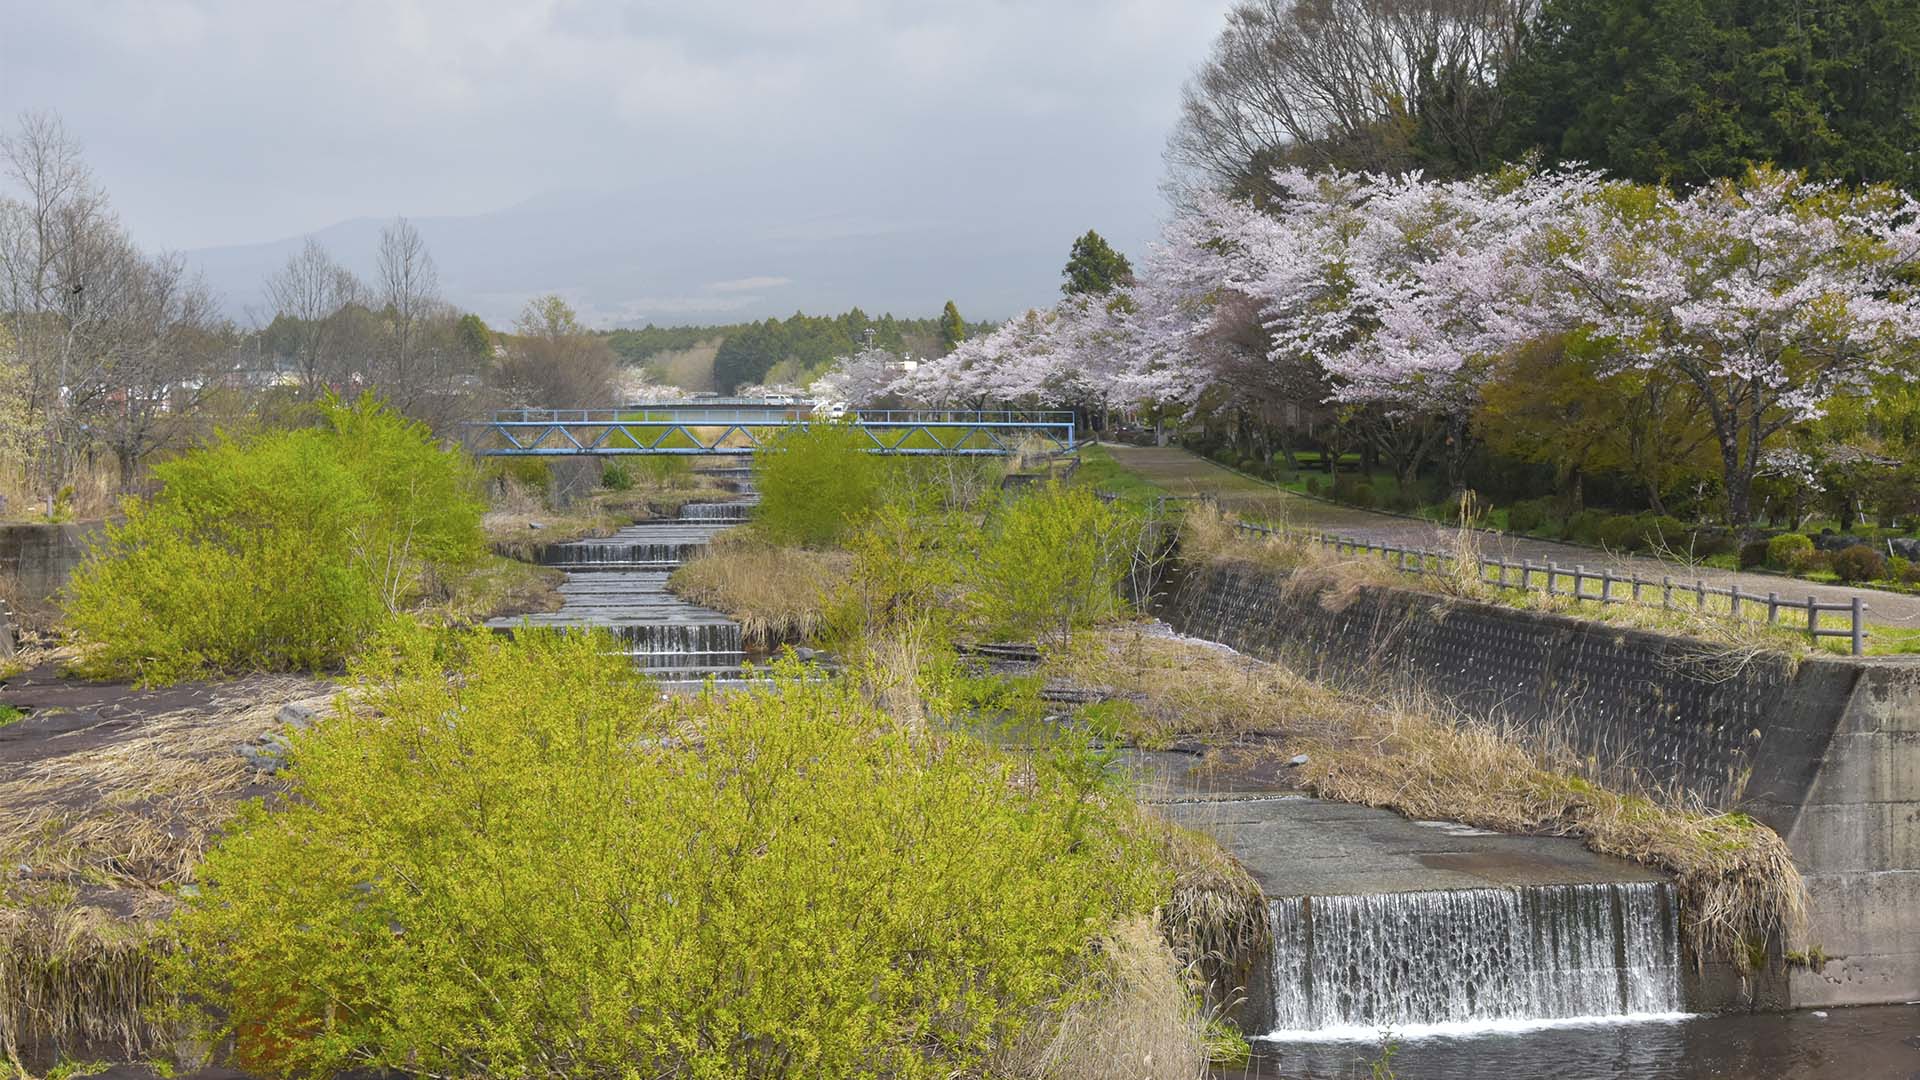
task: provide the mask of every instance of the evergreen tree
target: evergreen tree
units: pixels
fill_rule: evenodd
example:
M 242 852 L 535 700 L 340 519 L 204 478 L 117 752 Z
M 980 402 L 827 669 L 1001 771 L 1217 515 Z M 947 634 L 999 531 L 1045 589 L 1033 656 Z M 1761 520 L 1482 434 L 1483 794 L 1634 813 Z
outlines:
M 1096 231 L 1091 230 L 1074 242 L 1070 257 L 1063 271 L 1066 280 L 1061 290 L 1065 295 L 1106 294 L 1116 287 L 1131 284 L 1133 279 L 1132 269 L 1126 257 L 1112 248 Z
M 950 352 L 967 337 L 967 327 L 954 301 L 947 300 L 940 319 L 940 338 L 945 351 Z
M 1508 118 L 1497 147 L 1508 158 L 1538 149 L 1548 161 L 1580 161 L 1639 182 L 1666 180 L 1688 188 L 1713 178 L 1742 176 L 1751 164 L 1773 162 L 1818 180 L 1885 181 L 1920 190 L 1920 158 L 1910 151 L 1920 143 L 1920 7 L 1911 0 L 1852 0 L 1846 3 L 1810 3 L 1805 0 L 1548 0 L 1520 57 L 1499 82 Z

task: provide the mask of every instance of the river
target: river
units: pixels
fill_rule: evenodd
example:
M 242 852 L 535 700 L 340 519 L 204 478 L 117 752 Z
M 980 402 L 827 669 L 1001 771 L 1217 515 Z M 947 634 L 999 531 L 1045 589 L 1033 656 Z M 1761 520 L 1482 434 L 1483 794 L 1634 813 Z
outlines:
M 1400 1080 L 1790 1080 L 1920 1080 L 1920 1004 L 1777 1014 L 1726 1014 L 1659 1021 L 1604 1023 L 1408 1038 L 1396 1042 L 1387 1075 Z M 1245 1067 L 1216 1072 L 1216 1080 L 1373 1080 L 1372 1066 L 1382 1056 L 1380 1044 L 1351 1041 L 1255 1042 L 1255 1059 Z

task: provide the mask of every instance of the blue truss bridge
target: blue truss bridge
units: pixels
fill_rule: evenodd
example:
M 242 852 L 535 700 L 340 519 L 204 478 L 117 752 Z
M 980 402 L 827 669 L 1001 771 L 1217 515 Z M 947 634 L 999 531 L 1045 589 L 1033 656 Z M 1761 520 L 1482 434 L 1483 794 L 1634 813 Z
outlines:
M 854 410 L 836 418 L 824 417 L 807 405 L 749 399 L 711 399 L 694 401 L 639 403 L 616 409 L 508 409 L 468 424 L 467 439 L 472 452 L 482 456 L 520 457 L 655 455 L 749 455 L 786 431 L 826 422 L 853 425 L 871 441 L 873 453 L 893 455 L 1008 455 L 1018 450 L 1065 451 L 1076 446 L 1072 412 L 1016 410 Z

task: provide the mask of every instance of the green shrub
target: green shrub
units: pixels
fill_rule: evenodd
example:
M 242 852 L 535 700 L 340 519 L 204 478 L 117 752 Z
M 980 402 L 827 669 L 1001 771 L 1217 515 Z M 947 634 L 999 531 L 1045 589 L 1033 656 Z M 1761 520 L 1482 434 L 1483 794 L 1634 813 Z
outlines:
M 1375 489 L 1370 483 L 1359 483 L 1352 489 L 1350 501 L 1355 506 L 1365 508 L 1372 508 L 1378 505 Z
M 1757 539 L 1741 544 L 1738 550 L 1738 567 L 1743 570 L 1756 568 L 1766 565 L 1768 561 L 1770 544 L 1768 540 Z
M 1144 522 L 1137 512 L 1121 504 L 1104 504 L 1087 490 L 1049 485 L 1030 494 L 1011 496 L 986 523 L 982 548 L 963 575 L 985 632 L 1014 639 L 1064 638 L 1073 630 L 1126 612 L 1128 605 L 1123 589 L 1141 539 Z
M 1514 503 L 1508 510 L 1508 531 L 1516 533 L 1531 533 L 1544 527 L 1551 519 L 1551 505 L 1547 499 L 1531 499 Z
M 687 486 L 693 478 L 691 458 L 681 455 L 652 454 L 638 456 L 638 476 L 645 478 L 653 489 L 675 489 Z
M 1908 583 L 1913 579 L 1915 568 L 1912 561 L 1899 555 L 1887 558 L 1886 579 L 1893 582 Z
M 843 536 L 881 501 L 884 462 L 870 451 L 874 445 L 868 435 L 851 424 L 827 423 L 791 429 L 754 455 L 754 471 L 761 498 L 754 519 L 772 542 L 824 548 Z
M 1688 524 L 1675 517 L 1664 515 L 1642 517 L 1643 531 L 1642 538 L 1649 548 L 1657 547 L 1666 550 L 1686 552 L 1693 543 L 1691 530 Z
M 1768 542 L 1766 563 L 1771 567 L 1791 572 L 1799 572 L 1815 550 L 1812 540 L 1804 535 L 1789 533 L 1772 537 Z
M 546 459 L 537 457 L 488 457 L 484 469 L 484 476 L 491 485 L 507 480 L 524 489 L 544 493 L 551 491 L 552 475 L 550 464 Z
M 1708 558 L 1735 553 L 1739 546 L 1733 534 L 1722 530 L 1707 530 L 1703 529 L 1693 534 L 1692 545 L 1693 554 L 1700 558 Z
M 1075 992 L 1096 962 L 1094 942 L 1123 916 L 1150 910 L 1167 896 L 1167 877 L 1100 757 L 1068 748 L 1021 759 L 953 731 L 918 733 L 877 712 L 844 685 L 784 667 L 762 688 L 666 704 L 605 641 L 583 634 L 465 635 L 441 644 L 401 634 L 361 700 L 293 738 L 292 792 L 271 812 L 254 805 L 209 854 L 172 922 L 179 948 L 163 969 L 168 987 L 196 1003 L 189 1017 L 210 1042 L 232 1034 L 235 1066 L 273 1076 L 392 1071 L 425 1076 L 944 1077 L 983 1074 L 985 1060 Z
M 1854 545 L 1835 553 L 1832 558 L 1832 569 L 1837 578 L 1843 583 L 1856 583 L 1872 581 L 1885 576 L 1887 568 L 1885 557 L 1878 551 L 1865 545 Z
M 1600 540 L 1600 530 L 1603 523 L 1611 516 L 1599 510 L 1587 509 L 1571 515 L 1566 521 L 1563 527 L 1563 538 L 1573 542 L 1585 544 L 1597 544 Z
M 1646 546 L 1645 535 L 1647 526 L 1637 517 L 1622 515 L 1606 516 L 1599 524 L 1596 533 L 1597 542 L 1605 548 L 1616 551 L 1629 552 L 1640 550 Z
M 1305 488 L 1308 494 L 1324 498 L 1328 493 L 1328 488 L 1324 480 L 1317 477 L 1311 477 L 1306 481 Z
M 628 491 L 634 486 L 634 478 L 632 473 L 624 464 L 613 462 L 603 466 L 601 485 L 609 490 L 618 491 Z
M 68 626 L 88 647 L 78 667 L 87 674 L 157 683 L 219 673 L 337 668 L 384 619 L 420 600 L 440 571 L 471 565 L 484 554 L 475 476 L 463 455 L 439 449 L 428 430 L 364 397 L 355 407 L 329 402 L 323 406 L 324 427 L 266 433 L 243 441 L 224 440 L 154 467 L 161 490 L 151 501 L 128 503 L 126 521 L 109 527 L 70 581 L 64 605 Z

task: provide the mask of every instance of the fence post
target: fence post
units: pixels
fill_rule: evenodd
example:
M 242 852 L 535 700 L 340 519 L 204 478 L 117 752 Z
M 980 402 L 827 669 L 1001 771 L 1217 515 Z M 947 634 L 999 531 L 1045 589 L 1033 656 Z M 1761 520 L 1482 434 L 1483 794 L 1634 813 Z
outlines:
M 1613 575 L 1610 567 L 1604 567 L 1601 578 L 1602 588 L 1601 598 L 1602 602 L 1610 602 L 1611 598 L 1610 594 L 1611 586 L 1613 582 Z
M 1550 598 L 1557 595 L 1557 584 L 1556 577 L 1558 567 L 1549 559 L 1546 563 L 1547 593 Z
M 1576 564 L 1573 575 L 1572 597 L 1577 600 L 1585 598 L 1583 585 L 1585 570 L 1583 564 Z
M 1503 588 L 1507 587 L 1508 568 L 1503 557 L 1495 561 L 1498 571 L 1498 585 Z
M 1810 595 L 1807 600 L 1808 620 L 1808 629 L 1812 646 L 1817 650 L 1819 643 L 1819 607 L 1817 597 Z
M 1698 603 L 1698 607 L 1703 611 L 1707 605 L 1707 598 L 1706 587 L 1704 581 L 1700 579 L 1696 579 L 1696 588 Z
M 1857 657 L 1864 655 L 1864 622 L 1863 615 L 1865 607 L 1860 596 L 1856 595 L 1851 598 L 1851 649 L 1852 655 Z
M 1631 601 L 1637 604 L 1641 598 L 1641 592 L 1642 582 L 1636 570 L 1631 576 Z
M 1663 575 L 1662 582 L 1662 604 L 1663 608 L 1671 609 L 1672 604 L 1672 579 L 1670 575 Z
M 1737 618 L 1739 614 L 1739 608 L 1742 594 L 1737 583 L 1733 583 L 1730 587 L 1729 595 L 1730 599 L 1730 611 L 1731 615 Z
M 1768 625 L 1776 625 L 1778 621 L 1779 602 L 1777 592 L 1768 592 Z

